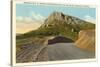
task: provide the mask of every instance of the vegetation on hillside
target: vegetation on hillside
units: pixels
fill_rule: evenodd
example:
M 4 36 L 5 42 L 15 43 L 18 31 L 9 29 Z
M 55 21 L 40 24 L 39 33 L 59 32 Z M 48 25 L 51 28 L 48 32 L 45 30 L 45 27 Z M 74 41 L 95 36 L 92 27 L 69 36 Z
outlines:
M 23 34 L 16 37 L 18 39 L 23 39 L 29 37 L 37 37 L 52 36 L 58 36 L 59 35 L 64 36 L 73 40 L 76 40 L 79 32 L 80 30 L 95 29 L 95 24 L 87 22 L 78 18 L 66 15 L 62 14 L 64 13 L 55 12 L 53 13 L 45 20 L 43 25 L 41 25 L 41 27 L 36 30 L 28 32 L 28 33 Z

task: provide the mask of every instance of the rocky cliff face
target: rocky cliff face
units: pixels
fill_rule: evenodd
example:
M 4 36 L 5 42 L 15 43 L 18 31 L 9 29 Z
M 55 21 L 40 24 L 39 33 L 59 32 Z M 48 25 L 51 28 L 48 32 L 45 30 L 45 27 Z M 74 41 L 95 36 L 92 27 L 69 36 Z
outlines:
M 65 29 L 69 29 L 70 28 L 72 30 L 77 32 L 79 32 L 81 29 L 86 29 L 84 26 L 88 26 L 88 28 L 87 29 L 90 29 L 94 27 L 94 24 L 87 22 L 76 17 L 70 16 L 69 15 L 64 15 L 63 13 L 60 12 L 54 12 L 45 21 L 44 24 L 40 28 L 49 28 L 49 27 L 55 27 L 55 26 L 58 27 L 58 30 L 60 28 L 61 29 L 62 28 L 62 29 L 65 28 Z M 63 28 L 62 27 L 63 27 Z
M 80 30 L 94 29 L 95 28 L 95 24 L 88 22 L 87 22 L 76 17 L 71 16 L 63 14 L 64 13 L 58 12 L 53 12 L 45 21 L 43 25 L 40 25 L 42 26 L 38 29 L 43 30 L 45 30 L 45 32 L 50 32 L 50 34 L 56 34 L 52 32 L 56 32 L 57 35 L 65 35 L 69 37 L 69 39 L 72 35 L 72 37 L 77 35 Z

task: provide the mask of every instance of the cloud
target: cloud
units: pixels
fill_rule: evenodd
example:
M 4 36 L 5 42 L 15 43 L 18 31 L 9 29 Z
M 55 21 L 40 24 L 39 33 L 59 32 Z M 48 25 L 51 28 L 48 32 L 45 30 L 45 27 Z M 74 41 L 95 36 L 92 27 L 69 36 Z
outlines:
M 27 22 L 43 22 L 45 19 L 45 17 L 38 13 L 32 11 L 31 13 L 30 11 L 30 15 L 28 17 L 26 16 L 17 16 L 16 19 L 17 22 L 24 22 L 22 21 Z
M 88 15 L 85 15 L 84 17 L 84 21 L 85 20 L 89 22 L 94 23 L 96 22 L 94 18 Z
M 19 22 L 34 22 L 34 20 L 30 17 L 26 17 L 18 16 L 17 18 L 16 16 L 16 21 Z
M 31 14 L 32 19 L 36 21 L 41 21 L 39 20 L 44 21 L 45 17 L 42 15 L 38 13 L 32 11 L 30 14 Z
M 28 32 L 32 30 L 34 30 L 38 29 L 41 25 L 40 23 L 34 22 L 35 23 L 31 22 L 23 22 L 19 23 L 16 23 L 16 33 L 20 33 L 20 34 Z
M 30 16 L 26 17 L 28 16 L 17 16 L 16 19 L 16 33 L 24 33 L 29 32 L 29 31 L 38 29 L 43 23 L 43 22 L 45 19 L 45 17 L 38 13 L 32 12 L 30 12 Z

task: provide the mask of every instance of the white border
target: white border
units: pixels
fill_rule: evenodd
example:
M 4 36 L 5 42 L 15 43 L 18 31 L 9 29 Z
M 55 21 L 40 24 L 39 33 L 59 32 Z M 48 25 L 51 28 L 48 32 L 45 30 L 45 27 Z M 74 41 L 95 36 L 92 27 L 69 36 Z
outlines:
M 12 1 L 11 5 L 12 3 L 12 31 L 11 29 L 12 33 L 11 31 L 12 35 L 12 40 L 11 38 L 12 42 L 12 48 L 11 46 L 12 50 L 12 54 L 11 58 L 12 56 L 11 60 L 12 58 L 11 62 L 12 66 L 15 66 L 16 62 L 16 43 L 15 45 L 16 41 L 15 43 L 16 35 L 15 36 L 16 32 L 15 34 L 16 30 L 15 28 L 16 28 L 15 24 L 16 26 L 16 19 L 15 21 L 16 17 L 16 11 L 15 6 L 16 8 L 15 1 Z
M 50 61 L 42 62 L 38 62 L 24 63 L 16 63 L 16 55 L 15 57 L 16 53 L 16 43 L 15 45 L 16 41 L 15 39 L 16 39 L 15 31 L 16 33 L 16 25 L 15 27 L 16 23 L 16 3 L 30 2 L 26 0 L 27 1 L 12 1 L 12 48 L 11 46 L 12 50 L 12 54 L 11 59 L 12 57 L 11 64 L 13 66 L 22 66 L 25 65 L 25 66 L 29 65 L 27 66 L 32 65 L 37 65 L 48 64 L 52 64 L 65 63 L 75 63 L 79 62 L 77 63 L 83 62 L 96 61 L 97 61 L 97 57 L 98 59 L 97 54 L 97 48 L 98 48 L 97 44 L 97 40 L 96 41 L 96 53 L 94 54 L 96 54 L 95 58 L 91 59 L 82 59 L 74 60 L 70 60 L 56 61 Z M 97 31 L 97 19 L 98 21 L 97 15 L 98 11 L 97 13 L 97 6 L 95 5 L 88 5 L 74 4 L 68 4 L 66 5 L 72 6 L 84 6 L 82 7 L 87 6 L 90 8 L 92 7 L 96 8 L 96 38 L 94 39 L 98 39 L 97 38 L 97 34 L 98 36 Z M 59 4 L 64 5 L 65 5 L 67 4 L 65 3 L 48 3 L 40 2 L 36 1 L 38 2 L 34 1 L 32 1 L 29 3 L 33 2 L 31 3 L 41 4 L 45 4 L 49 5 L 47 4 L 52 5 L 52 4 L 55 5 L 53 4 L 58 5 L 56 4 L 61 5 Z

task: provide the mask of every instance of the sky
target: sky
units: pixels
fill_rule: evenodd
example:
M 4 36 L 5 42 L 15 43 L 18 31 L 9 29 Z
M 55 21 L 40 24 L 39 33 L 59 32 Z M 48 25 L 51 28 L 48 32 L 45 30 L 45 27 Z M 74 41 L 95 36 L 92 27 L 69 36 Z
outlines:
M 74 16 L 84 20 L 89 21 L 94 23 L 96 18 L 96 9 L 95 8 L 81 7 L 76 6 L 78 7 L 73 6 L 75 7 L 71 6 L 57 5 L 45 5 L 41 4 L 43 5 L 39 4 L 38 5 L 34 4 L 27 4 L 29 3 L 18 4 L 17 2 L 16 7 L 16 22 L 17 20 L 16 28 L 17 28 L 16 32 L 19 33 L 24 33 L 29 31 L 33 29 L 35 30 L 36 29 L 39 27 L 40 27 L 40 26 L 43 22 L 51 13 L 55 11 L 65 13 L 63 14 Z M 25 29 L 27 26 L 28 30 Z

